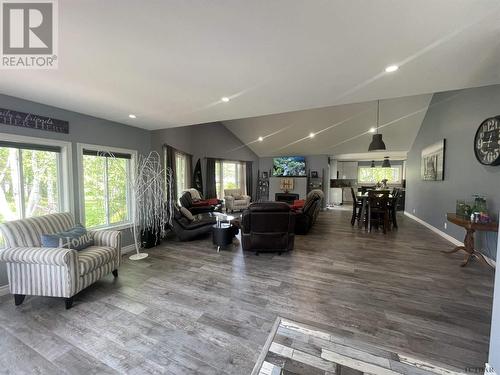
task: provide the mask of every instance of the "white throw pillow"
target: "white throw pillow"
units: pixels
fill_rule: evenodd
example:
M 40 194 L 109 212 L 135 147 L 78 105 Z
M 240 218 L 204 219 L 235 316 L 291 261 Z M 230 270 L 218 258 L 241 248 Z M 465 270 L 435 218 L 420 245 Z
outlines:
M 183 216 L 190 221 L 192 221 L 194 220 L 194 216 L 192 214 L 188 209 L 184 207 L 180 207 L 180 211 Z
M 192 188 L 188 189 L 189 192 L 193 201 L 197 201 L 201 200 L 201 198 L 200 194 L 196 189 Z

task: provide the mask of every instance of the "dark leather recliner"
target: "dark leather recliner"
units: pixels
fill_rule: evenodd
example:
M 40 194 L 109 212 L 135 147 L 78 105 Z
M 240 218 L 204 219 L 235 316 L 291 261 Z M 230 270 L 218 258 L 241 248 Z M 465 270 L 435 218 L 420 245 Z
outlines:
M 172 220 L 172 224 L 171 228 L 176 235 L 180 241 L 189 241 L 211 232 L 213 226 L 216 222 L 216 218 L 211 213 L 207 213 L 196 215 L 193 221 L 189 221 L 186 217 L 184 217 L 178 209 L 174 205 L 174 210 Z
M 197 214 L 216 211 L 220 211 L 222 207 L 220 201 L 216 199 L 212 200 L 205 200 L 198 203 L 194 203 L 192 199 L 191 194 L 187 191 L 182 194 L 182 195 L 179 199 L 181 205 L 189 210 L 193 214 Z
M 295 234 L 307 234 L 314 224 L 321 209 L 322 201 L 324 197 L 324 193 L 320 190 L 316 189 L 309 192 L 306 198 L 304 205 L 300 210 L 296 211 L 296 215 Z
M 292 250 L 294 246 L 294 240 L 295 216 L 288 204 L 281 202 L 263 202 L 261 203 L 253 203 L 243 212 L 241 222 L 241 241 L 243 250 L 249 251 L 262 252 L 283 252 Z

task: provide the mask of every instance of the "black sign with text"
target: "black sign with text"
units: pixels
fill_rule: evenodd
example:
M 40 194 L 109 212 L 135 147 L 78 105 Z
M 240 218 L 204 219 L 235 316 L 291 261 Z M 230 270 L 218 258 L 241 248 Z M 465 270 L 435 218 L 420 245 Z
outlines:
M 65 121 L 43 116 L 0 108 L 0 123 L 8 125 L 28 128 L 55 132 L 60 133 L 69 133 L 69 123 Z

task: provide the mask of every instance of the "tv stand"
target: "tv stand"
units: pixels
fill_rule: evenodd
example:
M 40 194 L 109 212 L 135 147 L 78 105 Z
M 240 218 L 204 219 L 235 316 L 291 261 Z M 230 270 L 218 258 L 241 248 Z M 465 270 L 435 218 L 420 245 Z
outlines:
M 275 201 L 279 202 L 283 202 L 287 203 L 291 205 L 294 201 L 299 199 L 299 194 L 291 193 L 275 193 Z

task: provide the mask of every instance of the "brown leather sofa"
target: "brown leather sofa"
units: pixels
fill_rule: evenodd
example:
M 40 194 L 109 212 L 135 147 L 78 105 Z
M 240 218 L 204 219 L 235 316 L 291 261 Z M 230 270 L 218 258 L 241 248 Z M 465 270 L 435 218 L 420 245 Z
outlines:
M 320 190 L 313 190 L 308 193 L 305 201 L 304 206 L 296 211 L 296 215 L 295 234 L 307 234 L 314 224 L 321 209 L 322 201 L 324 197 L 324 193 Z
M 288 204 L 281 202 L 264 202 L 260 203 L 252 203 L 247 210 L 243 211 L 241 222 L 241 240 L 243 250 L 250 251 L 255 251 L 257 255 L 261 252 L 283 252 L 292 250 L 294 246 L 294 240 L 295 216 Z

